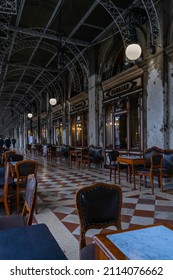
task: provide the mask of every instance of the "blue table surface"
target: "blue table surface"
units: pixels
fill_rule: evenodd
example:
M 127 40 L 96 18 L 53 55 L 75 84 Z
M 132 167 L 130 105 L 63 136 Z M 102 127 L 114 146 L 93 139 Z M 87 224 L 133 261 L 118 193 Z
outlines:
M 128 259 L 135 260 L 173 260 L 173 248 L 171 244 L 173 243 L 173 231 L 165 226 L 157 226 L 159 225 L 151 227 L 124 232 L 110 235 L 107 235 L 107 237 L 114 245 L 120 249 L 122 253 L 126 255 Z
M 21 227 L 4 230 L 0 230 L 0 260 L 66 260 L 67 258 L 53 236 L 45 224 L 39 224 L 23 227 Z

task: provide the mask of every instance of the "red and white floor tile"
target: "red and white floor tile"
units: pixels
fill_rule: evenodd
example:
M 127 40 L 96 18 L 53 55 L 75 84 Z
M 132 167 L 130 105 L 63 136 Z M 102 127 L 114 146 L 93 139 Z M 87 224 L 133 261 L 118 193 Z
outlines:
M 46 160 L 45 158 L 39 157 L 38 159 L 40 165 L 38 179 L 38 213 L 35 217 L 35 222 L 40 223 L 46 223 L 64 251 L 69 259 L 78 259 L 78 253 L 79 247 L 78 243 L 79 233 L 79 221 L 75 205 L 75 195 L 77 190 L 82 187 L 101 181 L 109 183 L 114 183 L 109 181 L 109 171 L 105 169 L 101 169 L 92 167 L 89 172 L 87 168 L 80 170 L 73 165 L 71 169 L 66 162 L 57 160 L 52 162 Z M 173 195 L 168 193 L 162 193 L 156 186 L 154 195 L 151 194 L 151 189 L 142 187 L 142 191 L 132 189 L 134 185 L 127 182 L 126 183 L 125 176 L 122 176 L 121 183 L 123 192 L 122 225 L 123 229 L 136 226 L 137 225 L 146 225 L 161 222 L 165 222 L 173 225 Z M 88 233 L 88 238 L 99 232 L 98 230 L 93 230 Z
M 79 221 L 75 205 L 75 199 L 76 191 L 84 186 L 100 181 L 110 183 L 114 183 L 109 181 L 109 171 L 103 168 L 103 169 L 92 167 L 90 171 L 86 168 L 78 170 L 74 165 L 70 168 L 67 162 L 58 160 L 52 162 L 41 156 L 38 157 L 33 155 L 27 154 L 27 158 L 37 159 L 39 163 L 38 182 L 38 213 L 34 215 L 34 223 L 46 223 L 52 233 L 69 259 L 78 259 L 79 245 L 78 241 L 79 237 Z M 161 222 L 165 222 L 173 225 L 173 191 L 162 193 L 156 186 L 154 195 L 151 194 L 151 189 L 142 187 L 142 191 L 134 190 L 133 184 L 126 182 L 125 176 L 121 176 L 121 184 L 123 192 L 122 221 L 122 225 L 123 229 L 140 225 L 146 225 Z M 95 234 L 99 232 L 98 230 L 90 230 L 87 235 L 89 240 Z

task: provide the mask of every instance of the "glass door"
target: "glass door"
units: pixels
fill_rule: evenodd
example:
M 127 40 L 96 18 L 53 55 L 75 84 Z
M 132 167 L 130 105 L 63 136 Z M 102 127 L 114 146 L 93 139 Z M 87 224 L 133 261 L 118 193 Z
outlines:
M 111 109 L 107 107 L 106 112 L 106 135 L 105 139 L 106 144 L 111 142 L 111 128 L 112 130 L 113 147 L 116 149 L 140 150 L 142 149 L 143 141 L 142 133 L 143 131 L 143 126 L 142 109 L 141 111 L 142 105 L 142 93 L 141 92 L 132 94 L 123 98 L 116 100 L 112 106 L 112 114 Z M 112 115 L 112 121 L 111 118 L 111 113 Z
M 114 114 L 114 121 L 113 119 L 114 127 L 114 144 L 115 148 L 123 149 L 127 149 L 127 133 L 128 135 L 127 128 L 127 113 L 117 113 L 119 114 Z

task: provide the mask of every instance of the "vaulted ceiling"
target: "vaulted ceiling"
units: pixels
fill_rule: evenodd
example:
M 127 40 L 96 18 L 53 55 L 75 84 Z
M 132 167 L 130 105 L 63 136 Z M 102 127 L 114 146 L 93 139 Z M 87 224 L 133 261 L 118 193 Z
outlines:
M 62 80 L 67 74 L 71 75 L 75 85 L 76 92 L 80 92 L 80 81 L 81 75 L 85 76 L 88 72 L 87 52 L 93 46 L 101 42 L 111 34 L 116 34 L 117 38 L 125 45 L 128 38 L 127 29 L 124 23 L 124 18 L 127 13 L 128 9 L 132 4 L 136 6 L 141 6 L 149 11 L 154 9 L 154 1 L 106 0 L 9 0 L 0 2 L 0 127 L 2 131 L 4 125 L 9 125 L 18 115 L 30 110 L 34 105 L 37 110 L 45 109 L 47 96 L 55 96 L 61 99 L 63 94 Z M 64 54 L 64 67 L 59 70 L 57 59 L 57 50 L 61 47 L 65 49 Z

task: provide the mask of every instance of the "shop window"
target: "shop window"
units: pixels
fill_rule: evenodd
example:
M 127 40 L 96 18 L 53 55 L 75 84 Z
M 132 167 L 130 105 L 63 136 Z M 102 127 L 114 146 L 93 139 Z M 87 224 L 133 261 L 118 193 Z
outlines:
M 83 137 L 82 135 L 83 139 L 82 146 L 84 147 L 88 146 L 88 115 L 89 114 L 85 113 L 83 115 L 83 124 L 82 122 L 83 126 Z
M 105 110 L 106 114 L 105 137 L 105 146 L 108 147 L 112 146 L 117 149 L 126 149 L 130 150 L 135 149 L 141 149 L 142 116 L 141 107 L 142 102 L 142 98 L 140 93 L 135 93 L 120 99 L 115 100 L 112 104 L 106 106 Z
M 112 127 L 112 105 L 111 105 L 107 107 L 106 110 L 106 119 L 105 134 L 105 144 L 107 145 L 104 145 L 108 148 L 111 148 L 113 145 Z
M 86 111 L 84 114 L 80 114 L 74 115 L 71 117 L 71 126 L 72 144 L 74 146 L 87 146 L 88 133 L 87 132 L 87 116 Z
M 35 128 L 33 128 L 33 143 L 36 143 L 37 141 L 37 129 Z
M 58 127 L 56 129 L 57 139 L 57 143 L 58 145 L 62 145 L 63 144 L 62 141 L 62 121 L 60 121 Z
M 114 117 L 114 134 L 115 148 L 126 149 L 127 149 L 127 113 L 123 113 L 119 114 L 115 114 Z
M 79 115 L 76 116 L 75 130 L 76 146 L 82 146 L 82 117 Z
M 76 123 L 76 145 L 78 146 L 82 146 L 82 125 L 79 121 L 79 123 Z
M 42 144 L 46 144 L 47 142 L 47 129 L 46 124 L 42 124 L 44 125 L 41 125 L 41 142 Z
M 140 107 L 141 109 L 140 102 L 141 102 L 140 97 L 139 95 L 132 95 L 130 98 L 129 110 L 130 110 L 130 132 L 131 137 L 130 140 L 131 148 L 138 148 L 140 147 L 140 143 L 141 127 L 140 123 L 141 117 L 140 118 L 141 112 Z
M 75 130 L 75 116 L 72 116 L 71 119 L 71 128 L 72 142 L 72 146 L 76 146 Z
M 60 119 L 53 122 L 53 144 L 60 145 L 62 145 L 62 119 Z
M 28 140 L 27 143 L 31 144 L 30 143 L 31 130 L 29 128 L 27 131 L 27 136 Z
M 115 103 L 115 110 L 118 111 L 127 110 L 127 99 L 120 99 L 116 102 Z

